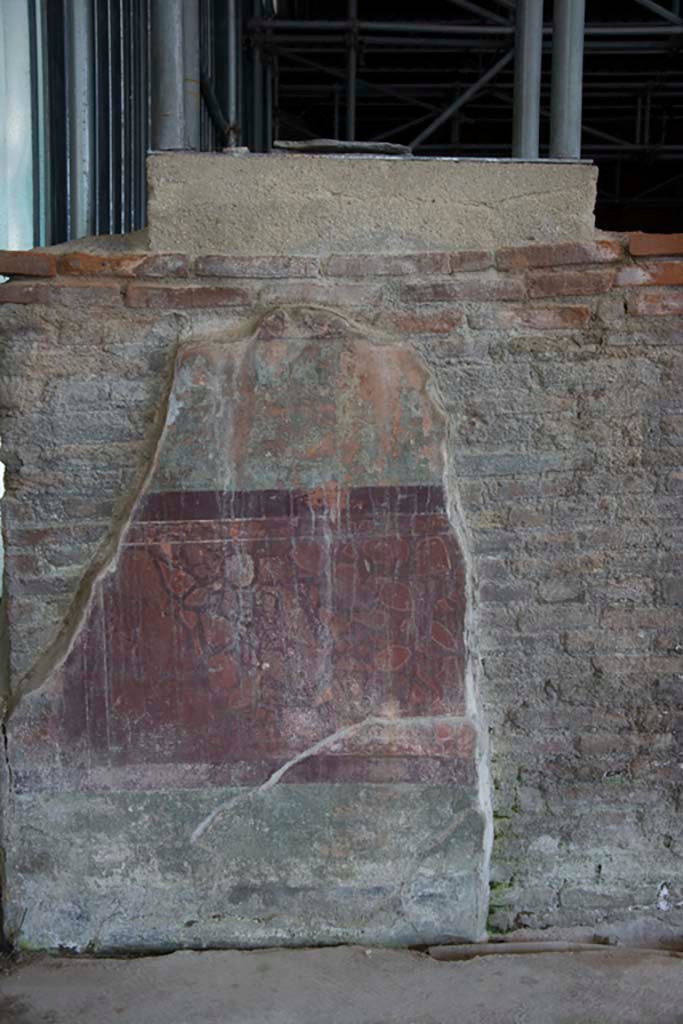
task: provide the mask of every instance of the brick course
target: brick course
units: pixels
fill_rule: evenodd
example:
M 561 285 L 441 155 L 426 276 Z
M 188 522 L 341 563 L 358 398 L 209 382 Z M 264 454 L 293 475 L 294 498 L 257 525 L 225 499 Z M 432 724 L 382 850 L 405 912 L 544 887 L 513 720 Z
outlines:
M 10 276 L 17 275 L 24 275 L 38 277 L 51 277 L 56 274 L 57 264 L 57 259 L 54 254 L 31 251 L 21 251 L 1 250 L 0 255 L 0 275 Z

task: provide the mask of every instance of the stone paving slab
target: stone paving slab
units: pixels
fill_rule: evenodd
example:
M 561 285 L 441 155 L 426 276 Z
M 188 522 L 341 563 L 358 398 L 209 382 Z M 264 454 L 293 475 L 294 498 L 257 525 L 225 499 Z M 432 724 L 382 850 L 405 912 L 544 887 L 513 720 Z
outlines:
M 464 962 L 444 963 L 415 952 L 361 947 L 338 947 L 322 949 L 243 951 L 179 952 L 165 956 L 124 960 L 35 958 L 23 961 L 0 977 L 0 1021 L 4 1024 L 259 1024 L 446 1024 L 679 1024 L 683 1021 L 683 958 L 658 954 L 646 955 L 625 950 L 487 956 Z

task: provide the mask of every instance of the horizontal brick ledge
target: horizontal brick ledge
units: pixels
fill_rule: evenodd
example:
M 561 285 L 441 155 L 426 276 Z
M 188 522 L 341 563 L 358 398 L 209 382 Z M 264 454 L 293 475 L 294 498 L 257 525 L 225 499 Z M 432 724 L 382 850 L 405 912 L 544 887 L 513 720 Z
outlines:
M 123 276 L 132 275 L 137 269 L 145 258 L 144 254 L 101 255 L 83 252 L 72 252 L 60 256 L 58 262 L 60 274 L 87 275 L 116 275 Z
M 401 287 L 401 297 L 402 301 L 421 303 L 463 301 L 485 302 L 490 301 L 512 301 L 524 299 L 526 294 L 525 284 L 521 279 L 494 277 L 453 277 L 448 280 L 404 283 Z
M 527 272 L 527 282 L 529 295 L 533 298 L 541 298 L 554 296 L 583 295 L 597 294 L 609 291 L 614 281 L 614 270 L 606 268 L 597 269 L 532 271 Z
M 447 274 L 450 270 L 449 254 L 442 252 L 428 252 L 411 254 L 367 254 L 332 255 L 322 263 L 322 271 L 326 276 L 337 277 L 360 278 L 375 276 L 390 276 Z
M 126 302 L 129 307 L 138 308 L 174 309 L 218 307 L 247 304 L 253 296 L 246 289 L 230 287 L 176 286 L 165 286 L 130 283 L 126 293 Z
M 683 233 L 665 234 L 652 234 L 640 232 L 630 234 L 629 241 L 629 248 L 632 256 L 655 256 L 678 255 L 683 256 Z
M 296 278 L 308 278 L 318 276 L 319 264 L 317 257 L 293 256 L 250 256 L 208 255 L 195 258 L 194 271 L 199 277 L 227 277 L 265 279 Z
M 625 256 L 624 246 L 619 241 L 608 239 L 600 239 L 590 243 L 560 243 L 538 244 L 501 249 L 496 254 L 496 266 L 502 271 L 537 268 L 551 268 L 564 265 L 615 262 L 623 260 Z
M 57 269 L 57 261 L 55 255 L 46 252 L 0 250 L 0 275 L 10 276 L 45 277 L 55 276 Z
M 131 277 L 187 277 L 191 263 L 189 257 L 179 254 L 148 254 L 144 253 L 100 254 L 74 252 L 60 256 L 58 264 L 60 273 L 71 275 L 97 275 Z

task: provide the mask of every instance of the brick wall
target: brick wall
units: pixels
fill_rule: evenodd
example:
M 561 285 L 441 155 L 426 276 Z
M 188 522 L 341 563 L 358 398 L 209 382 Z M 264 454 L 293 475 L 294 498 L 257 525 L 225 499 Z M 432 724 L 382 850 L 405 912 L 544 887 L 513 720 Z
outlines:
M 0 287 L 3 376 L 1 430 L 8 480 L 2 516 L 6 549 L 5 606 L 14 689 L 63 632 L 93 560 L 103 559 L 151 457 L 160 401 L 168 386 L 176 348 L 182 340 L 225 332 L 248 333 L 267 314 L 294 307 L 332 310 L 383 344 L 411 344 L 428 368 L 436 401 L 449 420 L 449 469 L 470 538 L 475 588 L 478 683 L 490 730 L 495 837 L 491 870 L 491 929 L 649 922 L 663 932 L 683 925 L 681 738 L 683 734 L 683 603 L 680 498 L 683 482 L 683 237 L 634 235 L 629 239 L 598 237 L 594 243 L 539 245 L 489 252 L 424 253 L 403 256 L 261 257 L 4 253 L 0 270 L 12 279 Z

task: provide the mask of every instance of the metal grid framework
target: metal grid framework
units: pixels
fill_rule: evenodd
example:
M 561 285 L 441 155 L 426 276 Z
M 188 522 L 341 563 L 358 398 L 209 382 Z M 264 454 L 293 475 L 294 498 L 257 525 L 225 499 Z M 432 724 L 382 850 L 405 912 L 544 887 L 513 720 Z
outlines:
M 357 0 L 332 0 L 324 5 L 326 18 L 320 18 L 321 5 L 307 0 L 282 0 L 275 19 L 252 19 L 248 27 L 254 41 L 275 69 L 275 132 L 281 137 L 326 137 L 399 142 L 410 145 L 416 155 L 511 158 L 584 157 L 600 164 L 599 216 L 607 226 L 672 228 L 662 220 L 664 210 L 683 228 L 683 17 L 680 0 L 590 0 L 583 29 L 583 0 L 423 0 L 418 19 L 413 4 L 392 3 L 392 19 L 379 20 L 374 13 L 388 6 Z
M 129 232 L 144 226 L 146 217 L 145 155 L 151 149 L 221 150 L 225 145 L 243 144 L 260 151 L 270 145 L 272 118 L 272 66 L 248 40 L 245 27 L 247 19 L 274 13 L 270 0 L 16 0 L 28 4 L 32 95 L 34 244 L 45 244 L 88 235 Z
M 163 0 L 25 0 L 30 11 L 34 156 L 35 242 L 56 241 L 86 234 L 131 231 L 144 225 L 146 204 L 144 162 L 148 149 L 217 149 L 237 145 L 268 152 L 273 139 L 328 138 L 405 143 L 417 156 L 589 158 L 600 164 L 599 223 L 606 227 L 683 228 L 683 25 L 682 0 L 590 0 L 584 25 L 584 0 L 423 0 L 418 18 L 413 2 L 370 0 Z

